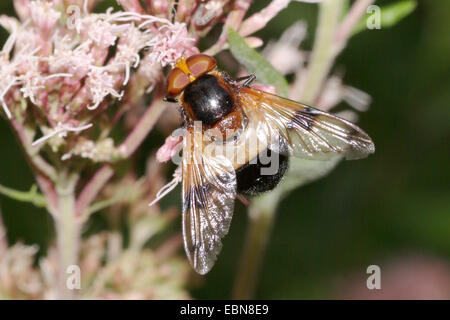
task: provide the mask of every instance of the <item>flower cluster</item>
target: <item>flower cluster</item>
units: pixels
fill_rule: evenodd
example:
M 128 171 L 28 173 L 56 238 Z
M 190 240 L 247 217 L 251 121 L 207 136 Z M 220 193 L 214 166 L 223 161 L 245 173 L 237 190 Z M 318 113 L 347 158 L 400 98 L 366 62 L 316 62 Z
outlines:
M 21 21 L 5 16 L 0 16 L 0 25 L 7 29 L 11 34 L 0 52 L 2 66 L 1 70 L 0 97 L 5 115 L 11 119 L 26 119 L 31 113 L 39 115 L 39 121 L 35 121 L 43 135 L 39 142 L 55 143 L 50 138 L 62 132 L 74 131 L 66 128 L 87 129 L 90 122 L 97 114 L 88 111 L 101 107 L 106 110 L 113 99 L 123 99 L 124 88 L 129 82 L 132 70 L 138 68 L 141 61 L 140 56 L 149 57 L 145 62 L 156 69 L 172 63 L 194 45 L 193 38 L 189 37 L 185 23 L 172 23 L 167 19 L 130 12 L 113 12 L 109 9 L 106 13 L 96 14 L 88 12 L 88 0 L 83 7 L 65 1 L 56 1 L 50 2 L 39 0 L 15 2 Z M 142 77 L 137 81 L 149 85 L 161 80 L 153 78 L 161 75 L 157 72 L 137 74 Z M 57 143 L 63 154 L 69 152 L 63 144 Z M 114 47 L 115 53 L 112 57 L 108 55 Z

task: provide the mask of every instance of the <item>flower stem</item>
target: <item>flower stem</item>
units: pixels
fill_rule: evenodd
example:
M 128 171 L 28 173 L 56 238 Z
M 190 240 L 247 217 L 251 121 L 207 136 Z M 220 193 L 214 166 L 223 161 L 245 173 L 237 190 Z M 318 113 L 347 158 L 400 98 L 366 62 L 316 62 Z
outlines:
M 276 189 L 253 200 L 249 209 L 249 224 L 246 236 L 245 244 L 240 264 L 235 281 L 232 297 L 234 299 L 249 299 L 253 298 L 254 293 L 259 275 L 260 267 L 263 260 L 266 248 L 271 232 L 275 217 L 276 210 L 281 194 Z
M 316 39 L 314 44 L 310 63 L 308 67 L 306 83 L 302 91 L 301 97 L 304 102 L 308 104 L 314 104 L 316 99 L 334 61 L 334 59 L 337 53 L 333 46 L 333 42 L 334 34 L 338 26 L 343 4 L 343 0 L 323 0 L 320 5 L 319 19 L 316 34 Z
M 143 115 L 138 123 L 124 141 L 119 148 L 123 149 L 123 154 L 124 158 L 128 158 L 133 154 L 143 141 L 154 126 L 156 122 L 164 111 L 166 107 L 166 103 L 162 102 L 162 97 L 161 92 L 155 92 L 155 96 L 152 104 Z
M 58 197 L 58 211 L 55 220 L 55 225 L 57 241 L 57 249 L 59 261 L 58 272 L 58 284 L 57 297 L 60 299 L 70 299 L 75 297 L 75 291 L 67 286 L 67 271 L 69 266 L 77 264 L 78 258 L 78 253 L 80 237 L 80 225 L 76 218 L 75 209 L 75 185 L 78 177 L 74 175 L 70 176 L 62 174 L 58 180 L 56 185 L 56 189 Z
M 2 194 L 18 201 L 26 202 L 30 202 L 31 203 L 38 207 L 45 207 L 46 205 L 46 201 L 45 197 L 37 192 L 37 186 L 33 185 L 30 190 L 31 191 L 25 192 L 16 190 L 0 185 L 0 194 Z
M 335 33 L 333 42 L 336 49 L 339 52 L 344 48 L 347 42 L 355 28 L 358 22 L 360 21 L 367 9 L 375 0 L 357 0 L 352 6 L 348 13 Z
M 233 7 L 231 11 L 228 15 L 222 30 L 222 32 L 217 42 L 210 48 L 203 53 L 210 55 L 215 55 L 223 49 L 228 37 L 228 31 L 230 27 L 237 31 L 240 26 L 251 3 L 251 0 L 241 0 L 234 2 Z

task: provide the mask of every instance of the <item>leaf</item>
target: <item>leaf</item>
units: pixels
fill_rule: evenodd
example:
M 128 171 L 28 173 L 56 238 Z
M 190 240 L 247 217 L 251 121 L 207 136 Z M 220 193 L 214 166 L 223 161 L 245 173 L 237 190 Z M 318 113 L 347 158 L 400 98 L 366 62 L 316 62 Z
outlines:
M 405 0 L 403 1 L 399 1 L 395 3 L 385 6 L 380 9 L 380 28 L 387 28 L 395 25 L 412 12 L 413 12 L 417 5 L 416 0 Z M 369 12 L 363 17 L 355 27 L 352 34 L 358 33 L 367 29 L 367 22 L 368 18 L 377 13 L 375 12 Z
M 231 52 L 236 59 L 251 73 L 254 73 L 257 79 L 262 83 L 275 86 L 277 93 L 286 97 L 288 93 L 288 83 L 282 74 L 273 67 L 268 60 L 255 50 L 249 47 L 245 41 L 237 32 L 230 28 L 229 33 L 228 40 Z

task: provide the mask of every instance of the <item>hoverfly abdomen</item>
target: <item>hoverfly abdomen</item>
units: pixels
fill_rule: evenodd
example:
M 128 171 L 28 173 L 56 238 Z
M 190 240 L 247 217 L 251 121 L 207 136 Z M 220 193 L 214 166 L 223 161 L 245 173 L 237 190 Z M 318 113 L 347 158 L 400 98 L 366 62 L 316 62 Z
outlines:
M 234 100 L 230 89 L 221 84 L 216 76 L 206 74 L 199 77 L 193 82 L 186 86 L 184 90 L 183 100 L 191 110 L 194 118 L 196 120 L 202 121 L 205 125 L 212 126 L 221 120 L 233 110 Z
M 257 156 L 257 158 L 245 164 L 236 170 L 237 188 L 237 192 L 244 195 L 253 196 L 272 190 L 276 187 L 281 180 L 287 170 L 289 160 L 288 156 L 276 153 L 277 152 L 267 149 Z M 263 174 L 263 168 L 269 169 L 272 165 L 277 164 L 272 174 Z M 271 158 L 271 162 L 261 161 L 263 157 Z

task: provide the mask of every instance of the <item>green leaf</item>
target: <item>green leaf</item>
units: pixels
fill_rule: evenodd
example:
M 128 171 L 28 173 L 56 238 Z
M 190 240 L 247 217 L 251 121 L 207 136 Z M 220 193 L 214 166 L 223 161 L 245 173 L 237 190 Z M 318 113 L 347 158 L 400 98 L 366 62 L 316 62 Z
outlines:
M 259 53 L 247 45 L 245 41 L 237 32 L 230 28 L 228 39 L 231 52 L 236 59 L 251 73 L 254 73 L 257 79 L 262 83 L 275 86 L 277 93 L 286 97 L 288 93 L 288 83 L 282 74 L 273 67 L 268 60 L 267 60 Z
M 381 28 L 387 28 L 393 26 L 399 22 L 404 18 L 414 11 L 417 5 L 416 0 L 406 0 L 402 1 L 399 1 L 395 3 L 385 6 L 380 9 L 380 24 Z M 353 30 L 353 34 L 358 33 L 367 29 L 367 19 L 373 19 L 377 16 L 372 16 L 378 13 L 374 12 L 370 12 L 365 15 L 359 22 Z

